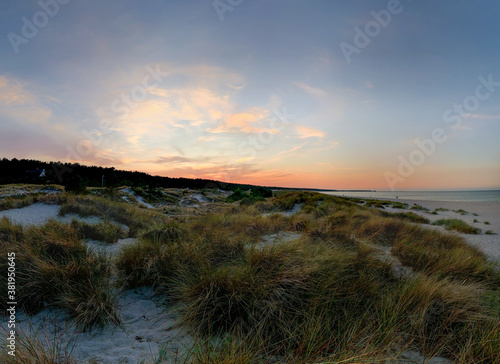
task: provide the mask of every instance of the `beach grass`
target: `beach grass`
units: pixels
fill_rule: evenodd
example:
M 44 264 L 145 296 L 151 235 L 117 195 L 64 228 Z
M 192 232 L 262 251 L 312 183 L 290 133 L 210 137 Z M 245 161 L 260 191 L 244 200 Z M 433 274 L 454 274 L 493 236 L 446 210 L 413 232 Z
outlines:
M 455 230 L 462 233 L 469 234 L 479 234 L 481 233 L 481 229 L 471 226 L 464 221 L 459 219 L 440 219 L 432 223 L 435 225 L 443 226 L 448 230 Z
M 413 210 L 425 212 L 430 212 L 430 209 L 429 209 L 418 204 L 415 204 L 409 209 Z
M 430 223 L 430 220 L 413 212 L 409 211 L 410 212 L 398 213 L 394 213 L 387 216 L 392 216 L 415 223 L 428 224 Z
M 3 253 L 12 252 L 16 253 L 16 284 L 18 300 L 22 309 L 29 314 L 37 313 L 47 307 L 56 307 L 64 309 L 74 318 L 76 324 L 84 331 L 96 324 L 103 326 L 108 323 L 119 323 L 116 310 L 112 287 L 109 279 L 111 266 L 109 259 L 102 255 L 89 251 L 79 237 L 79 231 L 71 224 L 65 224 L 54 221 L 50 221 L 44 225 L 39 227 L 22 228 L 11 224 L 4 218 L 0 225 L 0 234 L 3 238 L 1 249 Z M 2 262 L 2 270 L 7 270 L 6 263 Z M 2 276 L 2 286 L 7 285 Z
M 393 201 L 392 206 L 393 208 L 404 209 L 408 209 L 409 205 L 408 203 L 394 202 Z
M 188 356 L 194 362 L 261 362 L 275 358 L 287 362 L 377 361 L 396 355 L 406 347 L 430 355 L 441 355 L 463 363 L 473 360 L 494 363 L 499 352 L 492 343 L 499 341 L 498 330 L 499 318 L 481 298 L 500 283 L 498 272 L 479 251 L 469 246 L 459 237 L 409 224 L 404 217 L 362 207 L 344 199 L 309 193 L 285 193 L 250 206 L 232 207 L 226 211 L 190 221 L 182 236 L 175 234 L 172 238 L 156 239 L 146 238 L 136 245 L 123 251 L 118 263 L 125 281 L 131 286 L 150 284 L 182 306 L 182 322 L 202 338 Z M 256 237 L 278 231 L 291 231 L 303 234 L 301 239 L 255 248 Z M 394 274 L 391 262 L 383 260 L 371 245 L 391 248 L 392 255 L 416 273 L 404 279 Z M 289 217 L 279 212 L 288 212 L 298 205 L 302 208 Z M 275 213 L 264 216 L 263 211 Z
M 178 307 L 181 317 L 179 324 L 189 329 L 195 339 L 193 345 L 174 358 L 180 363 L 251 363 L 274 362 L 301 363 L 352 363 L 394 361 L 409 350 L 427 356 L 441 356 L 458 363 L 497 363 L 500 356 L 500 272 L 478 249 L 468 245 L 460 236 L 414 224 L 430 222 L 413 212 L 393 214 L 361 205 L 349 199 L 309 192 L 292 191 L 279 193 L 251 204 L 219 203 L 213 211 L 176 219 L 101 195 L 62 195 L 61 212 L 103 217 L 106 222 L 93 226 L 75 221 L 66 224 L 53 221 L 39 227 L 23 228 L 0 219 L 1 254 L 10 250 L 17 251 L 19 301 L 27 313 L 33 314 L 49 306 L 65 309 L 82 330 L 121 323 L 116 296 L 120 289 L 148 286 L 167 299 L 164 304 Z M 138 237 L 137 243 L 122 247 L 116 259 L 88 250 L 82 238 L 94 238 L 112 243 L 126 234 L 113 221 L 130 226 L 129 236 Z M 172 359 L 166 349 L 159 352 L 157 363 Z M 265 239 L 273 234 L 291 234 L 292 239 Z M 2 261 L 0 283 L 4 287 L 7 267 Z M 397 266 L 405 267 L 407 274 L 397 274 Z M 446 227 L 462 226 L 458 223 L 443 222 Z

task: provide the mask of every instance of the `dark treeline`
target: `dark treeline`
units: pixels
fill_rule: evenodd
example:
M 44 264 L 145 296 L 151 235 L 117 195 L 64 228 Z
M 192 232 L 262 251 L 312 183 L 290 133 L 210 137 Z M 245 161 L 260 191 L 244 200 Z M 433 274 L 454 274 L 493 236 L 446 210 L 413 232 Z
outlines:
M 159 187 L 168 188 L 190 188 L 195 189 L 218 188 L 228 190 L 233 190 L 237 188 L 247 189 L 255 186 L 223 182 L 205 179 L 175 178 L 157 176 L 153 176 L 143 172 L 118 170 L 113 167 L 106 168 L 98 166 L 88 166 L 70 163 L 46 162 L 24 159 L 19 160 L 15 158 L 11 160 L 4 158 L 0 162 L 0 184 L 26 183 L 47 184 L 60 184 L 66 186 L 83 185 L 91 187 L 101 187 L 104 179 L 104 187 L 131 186 L 149 186 L 153 188 Z M 38 177 L 38 173 L 30 173 L 28 172 L 38 170 L 45 170 L 45 177 Z

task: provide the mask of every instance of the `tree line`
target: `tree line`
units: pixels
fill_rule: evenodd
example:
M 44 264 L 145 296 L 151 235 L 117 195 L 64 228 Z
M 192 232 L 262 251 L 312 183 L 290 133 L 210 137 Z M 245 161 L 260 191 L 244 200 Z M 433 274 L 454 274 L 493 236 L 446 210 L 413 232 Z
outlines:
M 43 184 L 60 184 L 71 189 L 78 189 L 82 187 L 106 187 L 113 188 L 119 186 L 143 186 L 170 188 L 213 189 L 235 190 L 237 188 L 248 189 L 256 186 L 251 185 L 239 184 L 199 178 L 175 178 L 159 176 L 153 176 L 144 172 L 119 170 L 112 167 L 88 166 L 75 163 L 46 162 L 30 159 L 11 159 L 3 158 L 0 162 L 0 184 L 30 183 Z M 28 173 L 37 170 L 45 170 L 45 176 L 39 178 L 37 173 Z

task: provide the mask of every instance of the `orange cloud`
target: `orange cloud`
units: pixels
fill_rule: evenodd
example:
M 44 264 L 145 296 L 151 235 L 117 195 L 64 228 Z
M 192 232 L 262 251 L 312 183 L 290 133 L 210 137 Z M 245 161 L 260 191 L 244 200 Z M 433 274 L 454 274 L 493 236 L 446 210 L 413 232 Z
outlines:
M 316 137 L 321 139 L 321 138 L 325 137 L 326 133 L 320 130 L 308 127 L 302 126 L 295 126 L 295 130 L 299 137 L 300 138 L 309 138 Z
M 32 124 L 46 124 L 50 117 L 53 115 L 51 110 L 40 102 L 38 97 L 27 89 L 25 84 L 22 83 L 15 79 L 11 79 L 4 76 L 0 76 L 0 105 L 5 106 L 0 110 L 2 114 L 16 120 L 21 124 L 31 123 Z
M 266 110 L 254 109 L 246 112 L 236 113 L 226 115 L 223 122 L 215 128 L 208 131 L 212 133 L 258 133 L 262 132 L 275 133 L 278 131 L 262 126 L 264 120 L 268 113 Z

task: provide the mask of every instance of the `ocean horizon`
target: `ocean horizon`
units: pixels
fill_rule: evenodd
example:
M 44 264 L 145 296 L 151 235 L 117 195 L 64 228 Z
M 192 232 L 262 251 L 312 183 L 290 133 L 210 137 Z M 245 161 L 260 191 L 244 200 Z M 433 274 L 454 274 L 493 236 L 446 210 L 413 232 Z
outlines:
M 500 190 L 481 190 L 451 191 L 384 191 L 319 191 L 322 193 L 330 195 L 350 197 L 365 198 L 390 199 L 426 200 L 431 201 L 446 201 L 451 202 L 455 201 L 468 202 L 500 202 Z

